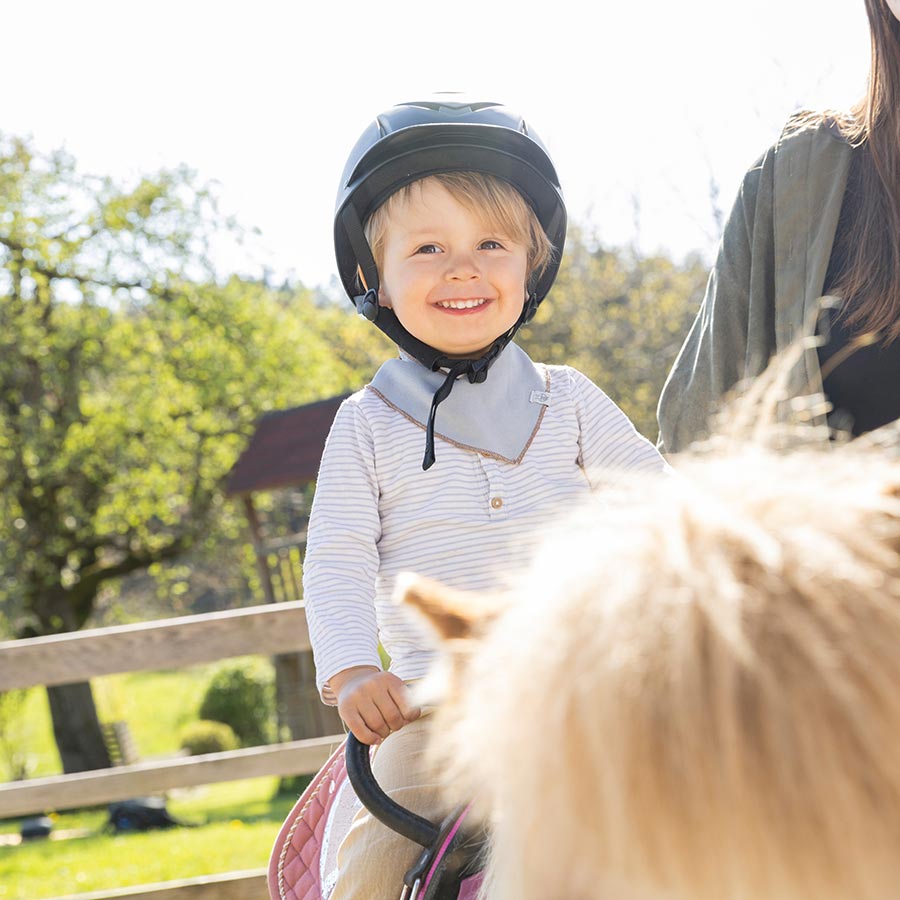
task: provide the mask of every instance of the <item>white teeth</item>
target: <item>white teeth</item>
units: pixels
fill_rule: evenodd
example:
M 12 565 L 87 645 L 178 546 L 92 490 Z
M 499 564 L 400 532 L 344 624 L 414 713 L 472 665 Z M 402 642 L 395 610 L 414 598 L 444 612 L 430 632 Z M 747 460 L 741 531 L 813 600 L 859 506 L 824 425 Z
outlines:
M 483 297 L 478 299 L 474 299 L 454 301 L 440 301 L 436 304 L 442 308 L 455 309 L 464 309 L 477 307 L 482 305 L 487 302 Z

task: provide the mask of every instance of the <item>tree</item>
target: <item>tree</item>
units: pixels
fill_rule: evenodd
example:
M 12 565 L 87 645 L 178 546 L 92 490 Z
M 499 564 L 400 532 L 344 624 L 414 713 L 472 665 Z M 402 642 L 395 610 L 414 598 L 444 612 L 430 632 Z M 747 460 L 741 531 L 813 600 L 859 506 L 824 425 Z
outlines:
M 556 283 L 531 324 L 521 331 L 517 339 L 533 358 L 550 363 L 570 363 L 590 377 L 623 409 L 641 432 L 653 441 L 657 433 L 655 409 L 660 389 L 693 318 L 701 298 L 707 275 L 706 265 L 698 258 L 689 258 L 680 264 L 664 256 L 641 256 L 628 249 L 602 248 L 575 226 L 570 228 L 564 258 Z
M 195 186 L 189 170 L 163 171 L 126 188 L 108 179 L 81 175 L 66 153 L 39 154 L 25 141 L 0 135 L 0 601 L 16 637 L 75 631 L 87 623 L 101 584 L 184 552 L 201 538 L 221 508 L 220 483 L 260 411 L 314 400 L 358 386 L 359 373 L 332 353 L 329 344 L 309 323 L 317 315 L 308 291 L 277 294 L 265 285 L 236 279 L 217 284 L 207 252 L 211 238 L 229 225 L 218 213 L 211 193 Z M 109 765 L 88 683 L 48 688 L 56 739 L 66 773 Z

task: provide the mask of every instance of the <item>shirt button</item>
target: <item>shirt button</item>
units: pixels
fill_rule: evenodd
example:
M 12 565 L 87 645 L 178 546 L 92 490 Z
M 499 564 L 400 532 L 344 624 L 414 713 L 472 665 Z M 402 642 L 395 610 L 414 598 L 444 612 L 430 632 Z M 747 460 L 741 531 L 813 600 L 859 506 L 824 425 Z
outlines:
M 496 509 L 500 509 L 503 505 L 503 500 L 500 496 L 495 496 L 490 501 L 492 508 Z

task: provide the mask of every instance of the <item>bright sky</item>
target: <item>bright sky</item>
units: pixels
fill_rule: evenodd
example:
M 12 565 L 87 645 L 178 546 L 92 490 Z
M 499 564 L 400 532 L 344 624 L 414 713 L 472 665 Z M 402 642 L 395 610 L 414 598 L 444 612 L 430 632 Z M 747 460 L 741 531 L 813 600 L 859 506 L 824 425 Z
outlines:
M 32 136 L 40 149 L 67 148 L 86 171 L 123 177 L 185 162 L 218 185 L 223 207 L 248 227 L 259 227 L 251 262 L 236 253 L 223 263 L 246 272 L 263 263 L 279 274 L 293 274 L 309 286 L 327 283 L 335 271 L 331 241 L 333 202 L 345 156 L 371 117 L 394 103 L 441 90 L 459 90 L 502 101 L 523 113 L 547 144 L 560 173 L 572 219 L 593 225 L 602 241 L 682 254 L 693 249 L 709 254 L 713 246 L 709 179 L 721 186 L 720 204 L 727 213 L 746 167 L 775 139 L 785 119 L 796 107 L 846 106 L 863 92 L 868 64 L 868 35 L 863 0 L 623 0 L 579 0 L 417 3 L 350 0 L 217 0 L 47 0 L 2 5 L 0 131 Z

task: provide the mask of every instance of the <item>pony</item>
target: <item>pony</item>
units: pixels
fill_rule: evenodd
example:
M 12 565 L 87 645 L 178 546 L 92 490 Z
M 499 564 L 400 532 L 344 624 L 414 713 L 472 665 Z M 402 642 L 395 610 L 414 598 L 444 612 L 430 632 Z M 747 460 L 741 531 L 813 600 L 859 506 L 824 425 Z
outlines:
M 526 570 L 497 595 L 468 595 L 410 574 L 403 580 L 402 599 L 425 617 L 439 638 L 442 660 L 421 688 L 424 703 L 438 697 L 432 750 L 447 772 L 446 790 L 455 798 L 469 796 L 493 835 L 482 896 L 500 900 L 891 900 L 900 899 L 900 461 L 891 452 L 856 441 L 826 450 L 745 445 L 676 460 L 673 474 L 629 481 L 552 525 Z

